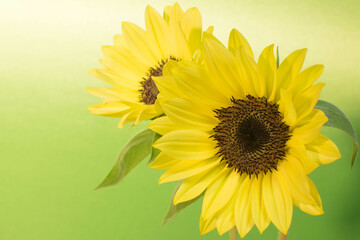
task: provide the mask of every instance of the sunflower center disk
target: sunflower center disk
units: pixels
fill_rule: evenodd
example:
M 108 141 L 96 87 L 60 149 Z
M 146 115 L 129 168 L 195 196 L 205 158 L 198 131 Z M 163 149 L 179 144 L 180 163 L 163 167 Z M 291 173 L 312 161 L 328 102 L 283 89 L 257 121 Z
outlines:
M 217 142 L 218 151 L 217 155 L 222 157 L 222 161 L 226 161 L 229 168 L 235 168 L 241 174 L 245 173 L 249 175 L 256 175 L 277 169 L 278 163 L 285 155 L 286 142 L 290 139 L 289 130 L 289 126 L 282 121 L 282 117 L 278 109 L 278 105 L 267 101 L 266 97 L 258 98 L 248 95 L 243 99 L 231 99 L 233 105 L 228 107 L 215 110 L 216 116 L 220 122 L 214 129 L 214 133 L 212 136 Z
M 150 68 L 149 72 L 147 73 L 147 77 L 143 78 L 143 80 L 141 83 L 141 89 L 139 90 L 141 94 L 140 97 L 140 102 L 144 102 L 146 105 L 150 105 L 154 104 L 156 100 L 159 93 L 159 91 L 152 77 L 158 77 L 163 76 L 163 75 L 162 71 L 164 66 L 168 61 L 168 59 L 165 59 L 165 60 L 158 61 L 160 62 L 154 67 Z M 171 60 L 179 61 L 180 60 L 174 57 L 170 57 Z

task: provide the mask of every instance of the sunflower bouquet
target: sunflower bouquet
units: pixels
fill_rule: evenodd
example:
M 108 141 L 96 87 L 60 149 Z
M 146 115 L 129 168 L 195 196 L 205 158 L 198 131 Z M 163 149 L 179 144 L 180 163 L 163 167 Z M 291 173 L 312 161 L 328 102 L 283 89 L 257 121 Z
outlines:
M 216 229 L 220 235 L 230 231 L 230 238 L 245 237 L 255 224 L 261 234 L 272 222 L 279 231 L 279 239 L 286 239 L 293 212 L 293 205 L 309 215 L 323 215 L 322 203 L 316 187 L 308 175 L 321 165 L 331 163 L 341 157 L 338 147 L 320 131 L 324 125 L 337 128 L 349 134 L 353 140 L 352 166 L 357 154 L 358 143 L 351 123 L 337 107 L 330 103 L 319 99 L 324 83 L 315 83 L 323 71 L 323 65 L 314 65 L 302 70 L 307 49 L 295 50 L 280 63 L 279 53 L 274 54 L 274 44 L 264 48 L 256 62 L 250 45 L 240 32 L 234 29 L 230 33 L 227 47 L 214 36 L 212 26 L 203 32 L 201 16 L 197 8 L 191 8 L 184 12 L 177 3 L 165 8 L 163 16 L 148 5 L 145 12 L 145 30 L 129 22 L 122 23 L 122 35 L 114 36 L 114 45 L 101 48 L 104 58 L 100 60 L 101 68 L 89 71 L 92 75 L 112 85 L 112 88 L 92 87 L 86 91 L 104 99 L 102 103 L 88 107 L 91 113 L 104 116 L 120 118 L 119 127 L 136 125 L 145 120 L 151 120 L 146 129 L 133 137 L 121 152 L 118 160 L 99 188 L 117 184 L 135 167 L 143 160 L 147 160 L 150 168 L 167 170 L 160 178 L 159 183 L 178 181 L 169 210 L 165 218 L 164 223 L 175 217 L 182 209 L 202 198 L 202 209 L 200 217 L 200 233 L 204 234 Z

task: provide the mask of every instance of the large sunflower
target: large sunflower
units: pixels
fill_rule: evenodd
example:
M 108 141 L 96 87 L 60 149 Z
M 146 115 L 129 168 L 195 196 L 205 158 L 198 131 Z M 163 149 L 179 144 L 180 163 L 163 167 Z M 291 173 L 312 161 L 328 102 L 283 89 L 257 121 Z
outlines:
M 166 116 L 154 120 L 148 127 L 163 136 L 153 145 L 162 151 L 150 167 L 168 170 L 160 177 L 160 183 L 183 180 L 174 198 L 174 205 L 191 200 L 204 193 L 200 225 L 200 230 L 203 235 L 217 227 L 219 234 L 223 234 L 235 226 L 241 237 L 245 236 L 255 224 L 261 233 L 266 229 L 271 221 L 282 233 L 287 234 L 292 218 L 293 204 L 306 213 L 313 215 L 318 215 L 323 213 L 321 200 L 315 185 L 307 175 L 320 165 L 330 163 L 340 157 L 340 153 L 333 142 L 320 133 L 321 127 L 328 119 L 322 111 L 314 108 L 324 84 L 315 82 L 323 71 L 323 65 L 314 65 L 300 72 L 304 61 L 306 50 L 302 49 L 292 53 L 277 67 L 273 52 L 273 45 L 264 49 L 256 63 L 249 45 L 240 33 L 234 30 L 230 34 L 228 50 L 215 38 L 205 38 L 202 48 L 204 63 L 184 62 L 173 64 L 167 75 L 155 79 L 156 84 L 163 89 L 162 94 L 169 99 L 161 104 Z M 166 82 L 171 78 L 178 86 L 167 91 Z
M 188 9 L 185 14 L 177 3 L 172 6 L 165 7 L 163 18 L 159 13 L 149 6 L 145 10 L 145 31 L 134 24 L 127 22 L 122 22 L 122 35 L 114 36 L 114 46 L 105 46 L 101 49 L 105 57 L 100 60 L 102 68 L 90 70 L 90 73 L 96 77 L 114 86 L 114 88 L 98 87 L 92 87 L 87 89 L 87 91 L 104 99 L 103 103 L 91 106 L 89 110 L 94 114 L 111 117 L 122 117 L 118 127 L 123 127 L 124 123 L 135 121 L 135 125 L 143 120 L 150 119 L 162 113 L 162 109 L 157 106 L 157 96 L 159 92 L 153 80 L 153 76 L 162 76 L 162 69 L 165 63 L 171 59 L 176 61 L 183 60 L 192 60 L 195 52 L 200 46 L 202 31 L 202 20 L 199 11 L 195 8 Z

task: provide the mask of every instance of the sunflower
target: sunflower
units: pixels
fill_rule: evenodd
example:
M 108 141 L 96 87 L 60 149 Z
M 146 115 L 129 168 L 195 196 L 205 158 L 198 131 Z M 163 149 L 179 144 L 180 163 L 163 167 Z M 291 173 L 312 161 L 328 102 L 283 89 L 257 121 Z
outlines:
M 122 117 L 118 127 L 122 127 L 126 123 L 135 121 L 136 126 L 140 121 L 153 118 L 163 113 L 157 102 L 157 96 L 159 92 L 153 79 L 156 76 L 162 76 L 162 69 L 165 63 L 169 61 L 192 60 L 194 54 L 200 45 L 202 33 L 202 20 L 199 11 L 195 8 L 191 8 L 184 12 L 176 2 L 173 6 L 169 6 L 165 8 L 163 17 L 156 11 L 152 7 L 148 6 L 145 12 L 145 21 L 146 31 L 136 25 L 128 22 L 122 22 L 122 35 L 116 35 L 114 38 L 114 45 L 101 47 L 104 58 L 100 60 L 102 68 L 90 70 L 90 73 L 101 80 L 114 86 L 113 88 L 101 87 L 93 87 L 85 89 L 89 92 L 104 99 L 103 103 L 94 105 L 89 108 L 90 112 L 94 114 L 111 117 Z
M 174 197 L 174 205 L 185 202 L 204 194 L 200 223 L 200 233 L 204 234 L 216 228 L 221 235 L 235 226 L 242 238 L 256 225 L 261 234 L 266 229 L 271 221 L 283 234 L 287 234 L 292 219 L 293 205 L 312 216 L 324 213 L 319 194 L 314 184 L 307 175 L 320 165 L 330 163 L 341 157 L 339 151 L 332 141 L 320 133 L 321 128 L 328 119 L 322 111 L 314 108 L 324 84 L 315 82 L 323 71 L 323 65 L 315 65 L 301 71 L 307 49 L 295 50 L 277 67 L 272 45 L 264 48 L 256 64 L 251 48 L 243 36 L 235 29 L 230 33 L 228 49 L 214 38 L 206 37 L 202 44 L 203 64 L 186 61 L 175 64 L 163 76 L 155 79 L 156 84 L 163 89 L 162 94 L 169 99 L 161 105 L 166 115 L 151 122 L 149 128 L 163 136 L 153 145 L 162 151 L 150 166 L 157 169 L 168 169 L 160 178 L 159 183 L 184 180 Z M 166 83 L 168 79 L 173 79 L 177 86 L 175 95 L 172 91 L 166 91 Z

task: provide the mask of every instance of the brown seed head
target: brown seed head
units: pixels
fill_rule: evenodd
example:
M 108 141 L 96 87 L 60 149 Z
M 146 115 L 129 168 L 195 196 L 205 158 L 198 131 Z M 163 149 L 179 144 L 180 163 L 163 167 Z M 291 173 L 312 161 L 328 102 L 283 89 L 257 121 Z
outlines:
M 270 102 L 264 97 L 260 98 L 256 98 L 248 94 L 245 99 L 231 99 L 233 105 L 228 107 L 215 110 L 216 116 L 220 122 L 214 129 L 214 133 L 211 137 L 217 141 L 217 146 L 219 149 L 217 155 L 222 157 L 222 161 L 226 161 L 228 168 L 235 168 L 241 174 L 245 173 L 249 175 L 256 175 L 277 169 L 278 162 L 285 156 L 286 142 L 290 139 L 289 130 L 289 126 L 283 122 L 277 104 Z

